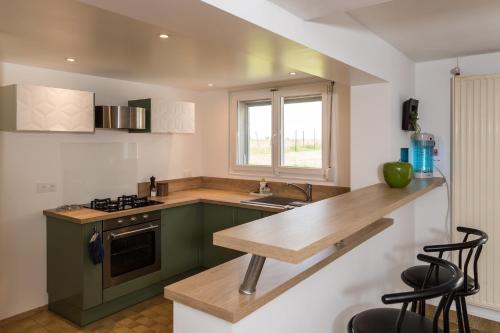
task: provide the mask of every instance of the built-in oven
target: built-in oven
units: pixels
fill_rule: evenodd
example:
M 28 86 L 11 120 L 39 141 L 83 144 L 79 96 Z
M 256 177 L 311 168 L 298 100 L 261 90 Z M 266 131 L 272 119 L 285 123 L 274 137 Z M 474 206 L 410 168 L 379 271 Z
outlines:
M 157 271 L 161 269 L 161 211 L 154 211 L 145 213 L 130 215 L 118 218 L 103 221 L 103 239 L 104 251 L 103 274 L 103 288 L 105 289 L 125 282 L 138 277 Z

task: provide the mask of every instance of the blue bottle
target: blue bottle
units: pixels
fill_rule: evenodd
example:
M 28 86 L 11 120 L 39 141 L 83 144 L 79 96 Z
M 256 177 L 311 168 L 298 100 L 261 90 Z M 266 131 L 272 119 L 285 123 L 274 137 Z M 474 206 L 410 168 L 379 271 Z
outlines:
M 427 133 L 416 133 L 411 136 L 412 158 L 412 163 L 414 171 L 414 178 L 433 178 L 433 153 L 435 144 L 434 135 Z

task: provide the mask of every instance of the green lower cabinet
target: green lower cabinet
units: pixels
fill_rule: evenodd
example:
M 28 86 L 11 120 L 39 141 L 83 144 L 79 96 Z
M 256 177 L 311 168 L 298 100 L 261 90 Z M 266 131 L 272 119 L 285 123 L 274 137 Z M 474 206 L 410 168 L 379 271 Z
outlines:
M 275 212 L 263 211 L 261 212 L 262 214 L 262 218 L 267 217 L 278 213 Z
M 262 211 L 251 209 L 238 208 L 227 206 L 208 204 L 203 204 L 203 266 L 206 268 L 210 268 L 221 264 L 244 254 L 241 252 L 213 245 L 213 233 L 262 218 Z
M 237 208 L 236 211 L 236 225 L 238 225 L 253 221 L 261 218 L 263 212 L 258 210 L 241 208 Z
M 49 309 L 77 324 L 84 325 L 153 296 L 162 293 L 164 286 L 197 273 L 204 269 L 213 267 L 233 259 L 244 253 L 213 245 L 213 233 L 271 215 L 274 213 L 214 204 L 192 204 L 162 210 L 161 221 L 161 270 L 103 290 L 102 285 L 102 264 L 94 265 L 88 253 L 88 242 L 95 229 L 102 234 L 102 221 L 85 224 L 79 224 L 47 217 L 47 288 L 49 299 Z
M 47 290 L 49 298 L 49 309 L 50 309 L 77 323 L 81 321 L 81 313 L 86 310 L 102 304 L 103 300 L 102 283 L 102 264 L 94 265 L 88 254 L 88 242 L 95 230 L 102 232 L 102 221 L 83 225 L 48 217 L 47 222 Z
M 206 268 L 210 268 L 216 266 L 233 259 L 240 255 L 240 252 L 213 245 L 213 233 L 235 226 L 235 208 L 233 207 L 210 204 L 203 204 L 203 266 Z
M 166 249 L 162 256 L 165 260 L 165 277 L 170 277 L 198 268 L 201 264 L 202 237 L 203 227 L 201 217 L 201 207 L 199 204 L 189 205 L 162 210 L 162 221 L 165 221 L 166 228 L 161 232 L 165 234 L 166 244 Z

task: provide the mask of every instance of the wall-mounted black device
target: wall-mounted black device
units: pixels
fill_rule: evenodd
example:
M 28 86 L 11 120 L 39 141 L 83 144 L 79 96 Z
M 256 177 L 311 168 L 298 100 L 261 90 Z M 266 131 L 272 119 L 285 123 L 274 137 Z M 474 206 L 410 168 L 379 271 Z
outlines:
M 417 129 L 418 111 L 418 107 L 419 101 L 411 98 L 406 101 L 403 104 L 402 129 L 406 131 L 414 131 Z

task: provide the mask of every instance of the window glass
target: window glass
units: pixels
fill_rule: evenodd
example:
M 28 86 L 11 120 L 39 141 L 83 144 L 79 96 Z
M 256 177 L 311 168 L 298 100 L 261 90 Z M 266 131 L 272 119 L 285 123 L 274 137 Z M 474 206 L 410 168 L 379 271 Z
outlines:
M 238 112 L 238 164 L 243 165 L 272 166 L 272 105 L 270 100 L 262 101 L 247 101 L 239 103 Z
M 310 97 L 286 97 L 283 102 L 282 117 L 281 165 L 288 167 L 315 168 L 322 168 L 322 100 L 321 96 L 314 96 Z

